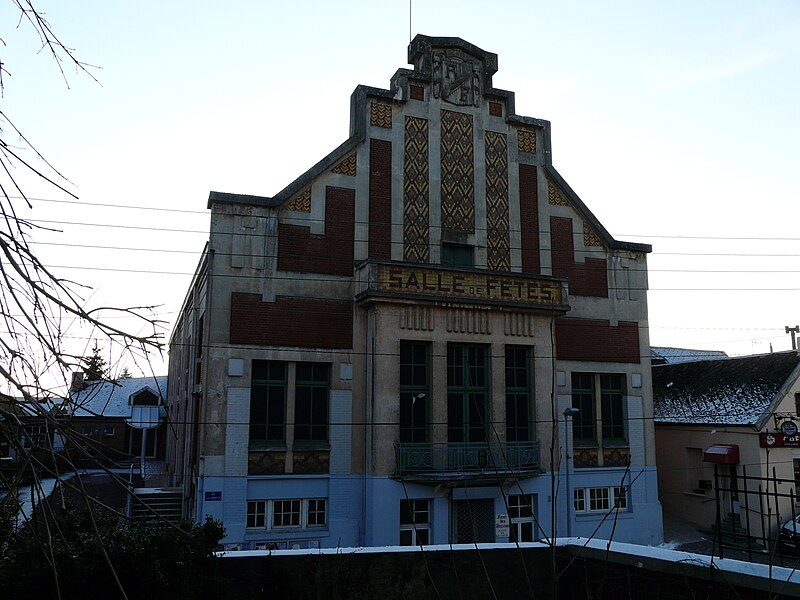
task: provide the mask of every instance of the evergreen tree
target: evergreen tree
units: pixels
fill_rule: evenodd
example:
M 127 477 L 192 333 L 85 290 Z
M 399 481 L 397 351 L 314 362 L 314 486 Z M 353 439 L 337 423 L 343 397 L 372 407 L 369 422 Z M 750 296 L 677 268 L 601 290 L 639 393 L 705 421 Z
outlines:
M 84 376 L 87 381 L 98 381 L 104 379 L 107 374 L 107 367 L 105 359 L 101 356 L 99 347 L 96 340 L 95 341 L 91 356 L 85 357 L 81 360 L 86 364 L 83 368 Z
M 130 372 L 127 367 L 123 367 L 122 371 L 118 374 L 118 379 L 127 379 L 132 378 L 132 374 Z

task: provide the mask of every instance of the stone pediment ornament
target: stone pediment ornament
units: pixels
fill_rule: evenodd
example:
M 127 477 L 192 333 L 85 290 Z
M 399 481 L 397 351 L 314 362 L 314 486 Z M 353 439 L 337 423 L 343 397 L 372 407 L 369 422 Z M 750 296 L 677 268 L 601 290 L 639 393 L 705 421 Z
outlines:
M 479 106 L 482 93 L 481 86 L 481 67 L 480 63 L 469 58 L 451 53 L 443 52 L 435 52 L 433 56 L 433 95 L 437 98 L 441 98 L 448 103 L 461 106 Z

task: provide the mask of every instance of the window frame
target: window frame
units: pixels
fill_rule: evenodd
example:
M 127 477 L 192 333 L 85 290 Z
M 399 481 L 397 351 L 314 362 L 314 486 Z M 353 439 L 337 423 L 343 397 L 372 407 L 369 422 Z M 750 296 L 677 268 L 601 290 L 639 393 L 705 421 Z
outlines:
M 630 486 L 614 486 L 598 486 L 578 488 L 573 489 L 573 509 L 576 514 L 604 514 L 614 510 L 628 513 L 631 509 L 628 495 L 630 490 Z
M 289 364 L 285 361 L 253 360 L 251 364 L 250 412 L 249 427 L 249 448 L 263 448 L 273 445 L 286 443 L 286 424 L 289 381 Z M 280 405 L 281 418 L 279 423 L 272 423 L 271 414 L 273 409 L 273 402 Z M 257 411 L 256 404 L 263 402 L 263 409 L 258 406 L 258 412 L 264 412 L 264 422 L 254 423 L 254 415 Z M 283 371 L 282 378 L 272 378 L 273 368 L 281 367 Z M 262 368 L 266 371 L 267 378 L 256 378 L 256 372 Z M 281 394 L 281 398 L 275 399 L 272 393 Z M 275 430 L 279 428 L 280 433 L 278 437 L 274 435 Z M 263 428 L 263 435 L 256 433 L 259 428 Z
M 618 372 L 589 372 L 577 371 L 571 373 L 571 407 L 578 408 L 579 413 L 572 417 L 572 425 L 573 443 L 577 446 L 617 447 L 629 445 L 629 438 L 627 406 L 627 374 Z
M 449 242 L 441 242 L 440 264 L 446 266 L 466 268 L 475 268 L 475 250 L 474 246 L 467 244 L 460 244 Z
M 625 404 L 626 393 L 625 388 L 625 376 L 618 373 L 599 373 L 600 384 L 599 388 L 600 398 L 602 435 L 604 443 L 620 443 L 627 442 L 627 412 Z
M 294 430 L 294 442 L 295 446 L 322 444 L 329 444 L 330 395 L 331 385 L 331 365 L 327 363 L 305 362 L 297 362 L 296 366 L 294 388 L 295 415 Z M 322 412 L 323 416 L 319 419 L 319 399 L 315 397 L 317 390 L 324 390 L 325 399 Z M 300 371 L 305 368 L 311 368 L 311 379 L 300 379 Z M 303 398 L 301 392 L 307 389 L 311 391 L 308 400 Z M 308 422 L 300 421 L 301 416 L 304 412 L 308 413 Z M 317 379 L 317 369 L 324 370 L 325 376 Z M 308 409 L 306 412 L 302 405 L 308 402 Z M 318 435 L 320 430 L 324 431 L 324 435 Z
M 304 530 L 310 529 L 314 530 L 327 529 L 329 507 L 327 498 L 316 497 L 308 498 L 250 499 L 246 501 L 246 530 L 261 530 L 278 532 Z M 284 519 L 288 516 L 290 520 L 288 524 L 276 524 L 274 519 L 279 518 Z M 291 519 L 294 514 L 298 515 L 296 521 L 292 523 Z M 293 503 L 297 503 L 298 511 L 294 510 Z
M 488 425 L 491 413 L 490 398 L 491 385 L 490 380 L 491 370 L 489 362 L 490 346 L 482 344 L 447 343 L 447 437 L 448 443 L 486 443 L 489 438 Z M 476 413 L 483 413 L 481 426 L 473 425 L 473 403 L 477 397 L 482 397 L 480 406 L 476 401 L 474 408 Z M 471 384 L 473 370 L 482 371 L 483 384 Z M 472 351 L 481 353 L 482 361 L 471 362 L 470 355 Z M 454 423 L 455 411 L 460 411 L 462 419 L 459 424 Z M 460 350 L 461 358 L 456 365 L 455 350 Z M 455 376 L 460 372 L 460 377 Z
M 431 517 L 432 509 L 432 499 L 426 498 L 419 499 L 401 499 L 399 507 L 399 536 L 398 541 L 400 546 L 425 546 L 432 544 L 432 521 Z M 409 543 L 405 543 L 404 536 L 404 532 L 410 536 Z M 417 521 L 417 515 L 423 515 L 428 518 L 423 520 Z M 411 517 L 409 520 L 404 520 L 405 512 Z M 407 511 L 404 511 L 404 507 L 407 507 Z
M 505 383 L 506 418 L 506 441 L 511 442 L 529 442 L 534 439 L 533 422 L 532 416 L 535 414 L 533 404 L 533 369 L 531 369 L 531 348 L 527 346 L 507 345 L 505 349 L 505 363 L 504 367 Z M 516 376 L 512 377 L 514 385 L 510 385 L 509 370 L 517 372 L 522 371 L 525 375 L 525 385 L 520 386 Z M 518 412 L 520 397 L 524 398 L 524 404 L 526 412 L 524 419 L 524 426 L 520 425 L 520 420 Z M 521 353 L 524 362 L 521 368 L 518 362 L 519 356 L 513 359 L 514 364 L 509 366 L 511 353 Z M 523 437 L 519 435 L 524 432 Z M 514 432 L 511 436 L 509 432 Z
M 430 442 L 431 409 L 430 394 L 431 370 L 430 343 L 416 340 L 401 340 L 399 355 L 399 376 L 400 380 L 399 397 L 399 440 L 401 444 L 410 443 L 426 443 Z M 420 382 L 417 378 L 417 370 L 420 366 L 424 368 L 424 381 Z M 420 411 L 424 412 L 424 426 L 420 427 L 417 423 Z M 404 362 L 404 355 L 408 350 L 411 354 L 409 362 Z M 420 349 L 424 354 L 421 362 L 417 353 Z M 410 381 L 404 382 L 404 374 L 410 375 Z M 422 408 L 416 405 L 421 402 Z
M 580 411 L 572 417 L 572 425 L 573 443 L 577 445 L 594 444 L 598 443 L 596 414 L 595 385 L 594 373 L 575 372 L 571 373 L 572 388 L 571 392 L 572 406 Z M 586 381 L 579 381 L 585 377 Z M 590 410 L 585 410 L 587 405 Z M 589 386 L 585 386 L 587 381 Z
M 510 527 L 509 542 L 513 543 L 532 542 L 536 540 L 537 526 L 535 514 L 534 494 L 510 494 L 507 499 Z M 530 536 L 524 535 L 523 530 L 530 528 Z M 530 514 L 520 514 L 527 510 Z

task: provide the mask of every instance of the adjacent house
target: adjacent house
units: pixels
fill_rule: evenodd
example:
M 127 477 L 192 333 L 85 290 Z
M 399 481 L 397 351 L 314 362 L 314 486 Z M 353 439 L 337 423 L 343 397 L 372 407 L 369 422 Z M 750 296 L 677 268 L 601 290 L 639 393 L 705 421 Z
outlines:
M 167 376 L 108 380 L 85 381 L 80 377 L 76 377 L 70 390 L 71 434 L 68 444 L 73 450 L 73 460 L 88 465 L 99 459 L 109 466 L 144 459 L 163 461 L 165 455 L 167 426 L 163 423 L 167 390 Z M 144 439 L 144 454 L 142 445 Z
M 652 366 L 657 459 L 659 478 L 659 497 L 664 510 L 703 527 L 712 527 L 716 522 L 718 500 L 721 520 L 747 530 L 755 537 L 762 537 L 797 512 L 790 499 L 800 480 L 800 439 L 797 435 L 797 424 L 800 420 L 800 355 L 794 351 Z M 773 494 L 758 494 L 759 486 L 764 490 Z
M 529 541 L 552 535 L 596 536 L 646 544 L 662 541 L 661 508 L 657 497 L 646 293 L 648 245 L 615 240 L 552 165 L 550 122 L 515 114 L 514 93 L 492 87 L 498 56 L 459 38 L 416 36 L 407 49 L 412 69 L 398 69 L 387 90 L 358 85 L 351 97 L 350 137 L 272 197 L 210 192 L 210 236 L 173 331 L 170 346 L 168 414 L 176 434 L 168 438 L 167 459 L 173 484 L 183 488 L 185 515 L 200 521 L 210 515 L 224 520 L 229 548 L 302 547 Z M 313 114 L 288 115 L 306 129 Z

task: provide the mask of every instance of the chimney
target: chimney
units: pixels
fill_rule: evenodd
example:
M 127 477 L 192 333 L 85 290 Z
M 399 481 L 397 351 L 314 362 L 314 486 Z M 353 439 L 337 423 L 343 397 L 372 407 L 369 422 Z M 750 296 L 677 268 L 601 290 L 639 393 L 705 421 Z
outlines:
M 85 388 L 84 379 L 84 372 L 74 372 L 72 375 L 72 380 L 70 388 L 70 392 L 77 392 Z

